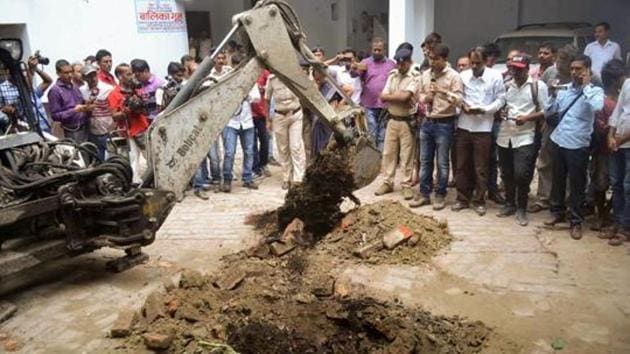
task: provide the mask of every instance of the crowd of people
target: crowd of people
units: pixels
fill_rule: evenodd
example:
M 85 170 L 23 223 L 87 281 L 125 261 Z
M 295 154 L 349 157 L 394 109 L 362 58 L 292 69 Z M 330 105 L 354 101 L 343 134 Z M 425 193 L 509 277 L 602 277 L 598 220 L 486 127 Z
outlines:
M 506 53 L 507 70 L 499 71 L 494 66 L 503 53 L 492 42 L 472 49 L 451 64 L 450 50 L 438 33 L 432 33 L 420 43 L 425 59 L 423 63 L 414 63 L 412 43 L 401 43 L 391 59 L 387 57 L 383 38 L 373 38 L 368 58 L 359 58 L 355 50 L 348 48 L 328 59 L 320 46 L 311 50 L 319 60 L 327 65 L 327 74 L 301 63 L 307 74 L 334 109 L 357 104 L 365 109 L 369 135 L 383 155 L 381 184 L 374 193 L 379 196 L 394 192 L 395 172 L 400 172 L 401 193 L 411 208 L 430 206 L 437 211 L 445 208 L 448 189 L 455 187 L 457 195 L 451 209 L 458 212 L 470 208 L 481 217 L 487 213 L 486 199 L 500 205 L 497 217 L 514 217 L 517 225 L 528 226 L 528 214 L 549 209 L 552 218 L 544 224 L 551 226 L 569 220 L 571 238 L 582 239 L 584 218 L 595 212 L 593 227 L 612 245 L 621 245 L 630 235 L 630 86 L 618 44 L 608 39 L 610 26 L 604 22 L 595 26 L 596 41 L 588 45 L 583 54 L 570 44 L 558 49 L 548 42 L 540 45 L 535 66 L 531 56 L 516 47 Z M 37 74 L 43 82 L 33 89 L 32 101 L 44 132 L 52 129 L 41 98 L 48 89 L 48 110 L 51 120 L 59 123 L 66 138 L 94 143 L 102 160 L 108 155 L 107 142 L 115 132 L 126 138 L 136 182 L 141 174 L 146 150 L 146 130 L 198 67 L 194 56 L 187 55 L 169 65 L 166 81 L 153 74 L 146 60 L 136 59 L 113 66 L 112 54 L 104 49 L 80 63 L 57 60 L 55 67 L 58 78 L 54 85 L 50 77 L 38 67 L 36 57 L 29 58 L 27 71 L 29 78 Z M 231 192 L 237 140 L 243 150 L 242 187 L 257 190 L 259 179 L 270 175 L 269 163 L 281 166 L 283 190 L 302 182 L 306 167 L 330 141 L 332 133 L 328 125 L 302 105 L 299 98 L 276 76 L 265 70 L 224 129 L 191 182 L 196 196 L 208 200 L 207 190 Z M 230 50 L 218 53 L 205 87 L 221 80 L 246 58 L 236 42 L 230 42 Z M 20 112 L 16 87 L 8 79 L 0 84 L 0 121 Z M 536 199 L 529 202 L 530 186 L 536 173 L 538 177 Z M 607 190 L 612 189 L 612 200 L 607 200 Z

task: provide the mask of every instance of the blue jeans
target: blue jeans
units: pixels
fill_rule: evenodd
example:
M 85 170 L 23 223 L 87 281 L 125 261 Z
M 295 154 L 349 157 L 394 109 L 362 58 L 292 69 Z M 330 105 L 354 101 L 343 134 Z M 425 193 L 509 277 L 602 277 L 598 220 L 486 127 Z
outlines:
M 108 134 L 96 135 L 90 133 L 88 139 L 88 141 L 96 145 L 98 150 L 98 156 L 101 161 L 105 161 L 107 148 L 107 141 L 109 136 Z
M 375 144 L 379 151 L 383 151 L 385 136 L 385 119 L 380 115 L 384 113 L 384 108 L 367 108 L 367 117 L 368 131 L 370 135 L 374 140 Z
M 210 163 L 210 171 L 208 169 L 207 159 L 204 158 L 197 171 L 194 177 L 193 183 L 193 187 L 197 190 L 203 187 L 204 184 L 210 183 L 210 177 L 212 178 L 212 182 L 219 183 L 221 179 L 220 159 L 218 154 L 219 146 L 218 141 L 217 141 L 211 145 L 211 146 L 207 156 Z M 211 175 L 209 175 L 209 171 Z
M 452 119 L 442 122 L 426 119 L 424 119 L 420 132 L 420 192 L 424 197 L 429 197 L 433 189 L 433 179 L 434 161 L 437 154 L 438 186 L 436 193 L 439 196 L 446 196 L 449 175 L 450 157 L 450 150 L 453 139 L 454 129 L 454 123 Z
M 488 181 L 488 193 L 494 193 L 498 192 L 498 186 L 497 182 L 498 178 L 498 147 L 496 143 L 498 136 L 501 124 L 501 120 L 494 120 L 492 128 L 492 142 L 490 152 L 489 168 Z
M 255 131 L 254 127 L 247 129 L 237 129 L 226 126 L 223 131 L 224 154 L 223 171 L 223 182 L 229 184 L 233 178 L 233 166 L 236 149 L 237 137 L 240 141 L 240 143 L 243 150 L 243 169 L 242 178 L 244 182 L 248 183 L 252 182 L 253 178 L 254 147 Z
M 611 155 L 609 167 L 609 173 L 610 183 L 612 187 L 613 194 L 612 199 L 613 215 L 616 223 L 623 228 L 630 228 L 630 148 L 622 148 Z

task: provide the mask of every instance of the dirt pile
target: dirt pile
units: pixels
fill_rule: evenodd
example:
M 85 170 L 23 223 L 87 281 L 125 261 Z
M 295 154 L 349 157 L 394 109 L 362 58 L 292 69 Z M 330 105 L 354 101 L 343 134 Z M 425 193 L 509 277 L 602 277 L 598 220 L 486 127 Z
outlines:
M 355 186 L 349 163 L 349 152 L 344 147 L 333 150 L 324 150 L 307 169 L 305 175 L 303 183 L 290 189 L 285 198 L 284 205 L 277 210 L 277 218 L 279 229 L 283 229 L 297 217 L 305 223 L 305 230 L 313 235 L 316 241 L 335 227 L 342 216 L 339 206 L 345 197 L 358 201 L 352 194 Z
M 185 272 L 177 287 L 155 293 L 148 297 L 129 335 L 118 348 L 121 352 L 135 352 L 145 348 L 164 348 L 168 352 L 205 353 L 396 353 L 476 353 L 485 347 L 493 334 L 482 322 L 469 322 L 456 317 L 435 316 L 418 308 L 406 308 L 399 304 L 382 302 L 361 296 L 342 298 L 334 295 L 335 278 L 325 271 L 328 265 L 319 264 L 320 257 L 298 250 L 288 256 L 263 260 L 239 254 L 224 258 L 224 267 L 217 271 L 215 276 L 202 276 L 194 272 Z M 232 290 L 222 289 L 218 285 L 226 278 L 234 277 L 234 274 L 244 274 L 244 278 Z

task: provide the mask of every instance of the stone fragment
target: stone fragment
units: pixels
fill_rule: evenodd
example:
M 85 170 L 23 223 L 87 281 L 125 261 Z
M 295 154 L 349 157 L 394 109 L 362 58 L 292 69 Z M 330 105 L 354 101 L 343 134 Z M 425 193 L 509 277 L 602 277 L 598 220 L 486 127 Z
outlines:
M 282 241 L 286 242 L 287 241 L 297 240 L 302 238 L 302 233 L 303 235 L 305 225 L 303 221 L 298 218 L 294 218 L 285 229 L 282 236 Z
M 351 253 L 355 256 L 364 259 L 368 258 L 371 252 L 381 250 L 383 247 L 383 242 L 380 240 L 378 240 L 356 249 Z
M 334 291 L 335 283 L 335 279 L 328 275 L 320 275 L 314 279 L 311 288 L 311 293 L 318 297 L 328 297 L 333 295 Z
M 164 350 L 168 349 L 171 345 L 173 340 L 173 336 L 171 335 L 150 332 L 143 335 L 145 344 L 148 349 L 155 350 Z
M 0 323 L 4 322 L 15 314 L 17 310 L 17 307 L 13 304 L 9 302 L 5 301 L 0 301 Z
M 172 317 L 174 316 L 177 311 L 179 307 L 179 303 L 177 299 L 174 298 L 169 301 L 168 301 L 166 305 L 168 314 Z
M 279 242 L 275 242 L 270 245 L 270 249 L 272 254 L 275 256 L 280 257 L 288 253 L 293 250 L 296 246 L 293 241 L 286 241 L 285 243 Z
M 184 289 L 195 288 L 202 288 L 206 283 L 206 279 L 200 272 L 193 270 L 187 269 L 182 273 L 179 284 L 179 287 Z
M 386 233 L 383 237 L 383 244 L 387 249 L 391 250 L 395 248 L 402 243 L 406 241 L 413 236 L 413 232 L 409 228 L 405 226 L 399 226 L 396 228 Z
M 137 312 L 130 309 L 124 309 L 123 311 L 119 312 L 118 316 L 110 330 L 110 334 L 112 338 L 123 338 L 128 336 L 131 334 L 133 327 L 136 322 L 138 318 Z
M 244 270 L 237 268 L 232 268 L 224 275 L 215 282 L 215 285 L 219 288 L 223 290 L 232 290 L 239 286 L 244 279 L 246 278 L 247 274 Z
M 187 321 L 192 323 L 199 322 L 203 319 L 201 313 L 197 309 L 190 305 L 185 305 L 179 308 L 178 307 L 175 317 L 177 319 L 183 319 Z
M 259 244 L 249 248 L 245 251 L 247 256 L 250 257 L 254 257 L 258 258 L 263 259 L 267 258 L 270 254 L 270 250 L 269 246 L 265 243 L 261 244 Z
M 420 239 L 420 234 L 416 232 L 415 231 L 413 236 L 409 238 L 408 243 L 409 246 L 411 247 L 415 247 L 419 242 L 421 238 Z
M 164 310 L 164 306 L 161 294 L 157 292 L 152 292 L 146 299 L 142 311 L 144 316 L 147 320 L 148 323 L 151 323 L 157 319 L 165 316 Z

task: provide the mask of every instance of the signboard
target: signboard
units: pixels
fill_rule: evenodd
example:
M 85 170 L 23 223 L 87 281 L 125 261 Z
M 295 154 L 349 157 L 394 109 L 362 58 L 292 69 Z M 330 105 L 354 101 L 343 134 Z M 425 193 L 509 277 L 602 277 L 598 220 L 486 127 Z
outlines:
M 176 5 L 175 0 L 135 0 L 136 16 L 137 28 L 139 33 L 155 33 L 178 32 L 186 32 L 186 25 L 184 13 L 178 10 Z

